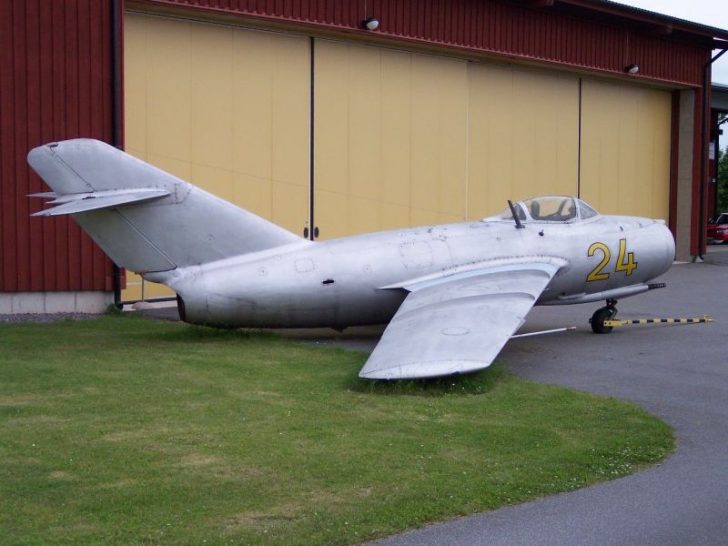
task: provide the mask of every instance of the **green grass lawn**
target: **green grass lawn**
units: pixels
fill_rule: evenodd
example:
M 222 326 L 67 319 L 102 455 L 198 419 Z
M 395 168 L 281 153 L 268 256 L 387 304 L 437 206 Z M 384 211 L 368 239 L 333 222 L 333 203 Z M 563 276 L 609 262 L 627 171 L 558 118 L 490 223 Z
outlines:
M 497 367 L 474 376 L 439 381 L 380 384 L 356 379 L 366 355 L 285 340 L 271 335 L 207 329 L 128 316 L 111 316 L 96 320 L 0 326 L 0 544 L 343 544 L 360 542 L 446 518 L 494 508 L 622 476 L 663 458 L 674 446 L 668 426 L 631 404 L 516 379 Z

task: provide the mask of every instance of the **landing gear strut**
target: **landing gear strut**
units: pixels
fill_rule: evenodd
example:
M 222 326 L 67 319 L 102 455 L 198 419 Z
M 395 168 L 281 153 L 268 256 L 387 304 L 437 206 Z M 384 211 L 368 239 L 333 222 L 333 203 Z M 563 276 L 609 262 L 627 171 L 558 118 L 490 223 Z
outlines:
M 604 326 L 604 321 L 611 320 L 617 315 L 617 307 L 616 309 L 617 299 L 606 299 L 606 306 L 597 310 L 592 316 L 590 320 L 592 331 L 598 334 L 606 334 L 611 332 L 613 328 L 612 326 Z

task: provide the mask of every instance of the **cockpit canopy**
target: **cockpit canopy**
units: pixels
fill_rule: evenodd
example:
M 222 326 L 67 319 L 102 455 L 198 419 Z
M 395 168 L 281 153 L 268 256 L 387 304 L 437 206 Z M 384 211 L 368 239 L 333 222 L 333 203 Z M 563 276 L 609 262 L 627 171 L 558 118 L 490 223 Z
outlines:
M 574 197 L 564 196 L 545 196 L 537 197 L 514 203 L 514 208 L 520 222 L 553 223 L 572 223 L 586 220 L 598 216 L 596 211 L 582 200 Z M 499 220 L 513 220 L 513 215 L 509 207 L 505 211 L 493 217 L 485 218 L 484 221 Z

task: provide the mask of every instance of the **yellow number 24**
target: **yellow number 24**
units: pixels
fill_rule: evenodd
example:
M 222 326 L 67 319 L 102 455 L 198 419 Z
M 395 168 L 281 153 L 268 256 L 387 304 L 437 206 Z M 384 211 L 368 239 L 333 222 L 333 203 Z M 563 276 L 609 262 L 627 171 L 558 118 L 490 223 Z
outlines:
M 608 264 L 611 258 L 611 252 L 608 246 L 601 242 L 594 242 L 588 249 L 587 253 L 588 257 L 592 257 L 598 252 L 602 252 L 602 259 L 587 277 L 587 281 L 594 281 L 607 280 L 610 274 L 602 271 Z M 626 239 L 619 239 L 619 253 L 615 268 L 615 271 L 620 272 L 624 271 L 629 276 L 638 265 L 634 258 L 634 253 L 626 251 Z

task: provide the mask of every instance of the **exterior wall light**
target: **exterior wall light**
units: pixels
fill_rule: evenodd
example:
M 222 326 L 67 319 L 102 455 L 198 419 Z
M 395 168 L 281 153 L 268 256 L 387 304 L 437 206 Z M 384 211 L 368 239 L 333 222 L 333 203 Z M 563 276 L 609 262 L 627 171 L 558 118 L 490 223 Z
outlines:
M 380 25 L 380 21 L 375 17 L 368 17 L 362 22 L 362 26 L 368 30 L 373 31 L 378 29 Z
M 625 67 L 625 72 L 629 74 L 637 74 L 639 71 L 639 65 L 635 64 L 630 64 Z

